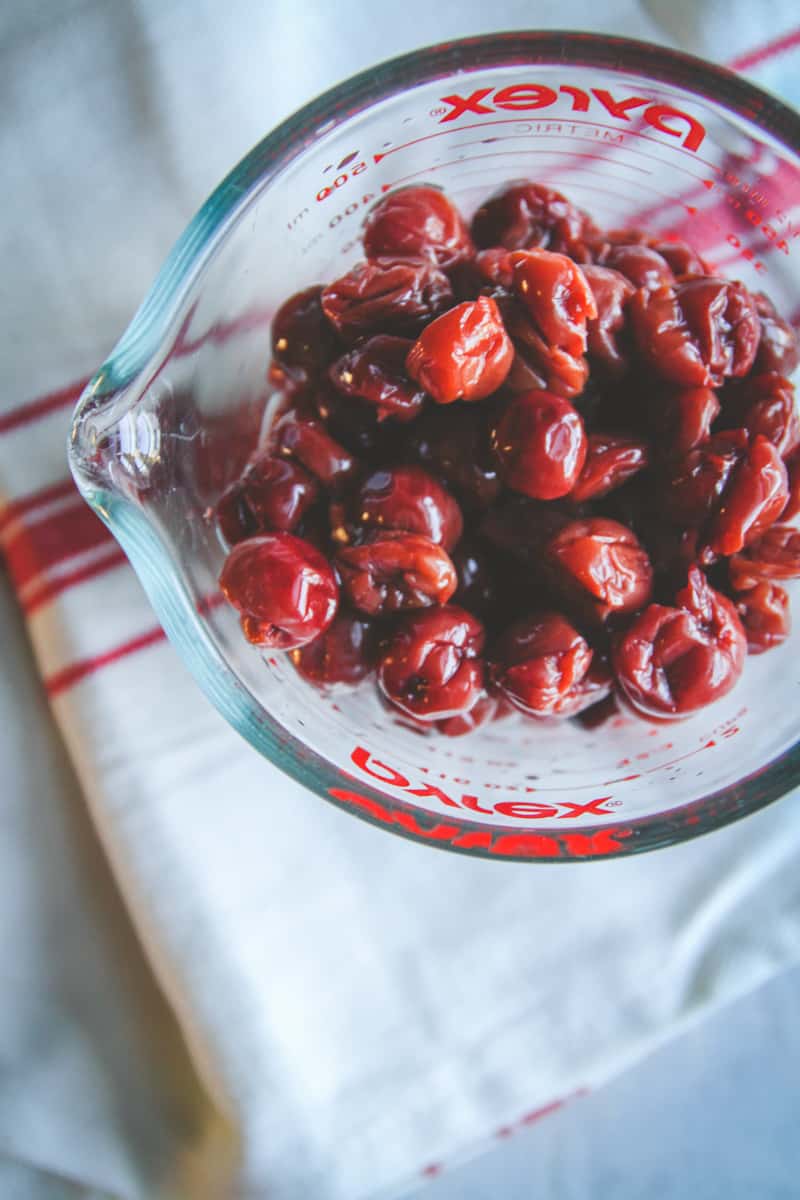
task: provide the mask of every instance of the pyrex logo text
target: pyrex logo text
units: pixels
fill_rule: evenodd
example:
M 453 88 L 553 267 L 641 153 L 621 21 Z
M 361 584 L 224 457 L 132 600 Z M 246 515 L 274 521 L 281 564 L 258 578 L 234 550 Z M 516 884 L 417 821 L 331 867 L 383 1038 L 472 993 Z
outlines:
M 571 112 L 587 112 L 599 106 L 616 121 L 630 121 L 630 112 L 644 108 L 643 120 L 656 131 L 681 140 L 682 147 L 694 152 L 698 150 L 705 136 L 705 128 L 698 120 L 682 110 L 637 95 L 615 98 L 607 89 L 593 88 L 588 91 L 569 85 L 561 85 L 557 91 L 552 87 L 535 83 L 524 83 L 500 88 L 486 87 L 477 89 L 467 96 L 453 94 L 441 98 L 441 103 L 450 109 L 440 119 L 439 123 L 451 122 L 465 115 L 478 116 L 494 114 L 497 110 L 512 112 L 526 112 L 548 108 L 556 103 L 562 95 L 571 99 Z
M 402 791 L 408 796 L 424 799 L 435 799 L 449 808 L 464 809 L 487 815 L 498 815 L 524 820 L 535 821 L 553 818 L 569 819 L 586 816 L 614 816 L 613 810 L 605 806 L 612 797 L 604 796 L 582 803 L 562 801 L 542 803 L 522 800 L 505 800 L 494 803 L 485 800 L 483 804 L 477 796 L 463 793 L 457 796 L 446 792 L 436 785 L 427 783 L 417 786 L 397 769 L 373 757 L 369 751 L 359 746 L 352 751 L 351 760 L 366 775 L 382 784 Z

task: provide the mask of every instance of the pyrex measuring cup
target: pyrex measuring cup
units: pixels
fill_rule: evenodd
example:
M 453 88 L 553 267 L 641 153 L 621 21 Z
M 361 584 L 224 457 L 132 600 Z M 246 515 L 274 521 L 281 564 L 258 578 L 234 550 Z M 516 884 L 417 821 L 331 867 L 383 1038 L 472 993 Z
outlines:
M 655 726 L 622 716 L 596 731 L 512 717 L 460 740 L 419 734 L 396 723 L 378 704 L 373 686 L 321 694 L 303 681 L 281 655 L 266 656 L 244 642 L 234 610 L 218 602 L 217 581 L 224 553 L 208 513 L 223 488 L 236 476 L 269 416 L 269 322 L 288 293 L 338 276 L 360 256 L 359 234 L 365 213 L 387 189 L 417 181 L 441 185 L 469 216 L 480 201 L 508 181 L 526 177 L 558 188 L 606 227 L 636 226 L 689 240 L 717 270 L 769 293 L 780 311 L 800 318 L 800 117 L 740 79 L 690 58 L 633 42 L 573 34 L 516 33 L 455 43 L 415 53 L 356 77 L 313 102 L 264 139 L 213 194 L 184 233 L 127 333 L 85 392 L 75 417 L 69 454 L 79 487 L 128 552 L 168 633 L 217 707 L 260 752 L 328 800 L 405 836 L 462 852 L 504 858 L 551 860 L 610 856 L 664 845 L 709 830 L 772 801 L 800 781 L 799 630 L 779 652 L 748 660 L 743 680 L 727 698 L 685 722 Z

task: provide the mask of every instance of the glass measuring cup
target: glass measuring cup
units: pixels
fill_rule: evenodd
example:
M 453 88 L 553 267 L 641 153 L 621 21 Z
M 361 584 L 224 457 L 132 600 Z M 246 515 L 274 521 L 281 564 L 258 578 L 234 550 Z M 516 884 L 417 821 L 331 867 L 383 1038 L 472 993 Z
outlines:
M 310 104 L 264 139 L 211 196 L 177 244 L 134 321 L 80 400 L 71 434 L 70 459 L 79 487 L 127 551 L 168 633 L 217 707 L 258 750 L 320 795 L 369 820 L 426 843 L 489 857 L 551 861 L 610 856 L 661 846 L 704 832 L 768 803 L 800 781 L 798 632 L 779 652 L 749 660 L 741 683 L 728 697 L 686 722 L 655 726 L 621 716 L 596 732 L 511 717 L 461 740 L 421 735 L 395 722 L 378 704 L 373 687 L 322 694 L 303 681 L 282 655 L 266 656 L 244 643 L 234 611 L 218 601 L 217 581 L 224 553 L 208 513 L 271 419 L 267 376 L 270 318 L 290 292 L 336 277 L 360 257 L 359 233 L 364 216 L 386 190 L 416 181 L 441 185 L 469 217 L 478 203 L 506 182 L 525 177 L 557 187 L 606 227 L 632 226 L 689 240 L 718 270 L 770 294 L 780 311 L 800 318 L 800 292 L 791 263 L 800 253 L 800 117 L 731 74 L 682 55 L 628 41 L 575 34 L 515 33 L 471 40 L 418 52 L 359 75 Z

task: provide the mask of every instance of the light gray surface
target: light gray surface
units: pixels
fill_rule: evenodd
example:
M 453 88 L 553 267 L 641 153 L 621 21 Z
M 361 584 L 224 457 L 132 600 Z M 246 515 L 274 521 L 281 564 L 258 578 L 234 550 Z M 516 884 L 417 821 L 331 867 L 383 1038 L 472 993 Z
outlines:
M 0 917 L 0 1200 L 101 1200 L 108 1179 L 129 1179 L 129 1195 L 167 1167 L 175 1124 L 185 1130 L 187 1146 L 203 1137 L 206 1114 L 202 1094 L 175 1019 L 159 990 L 126 913 L 41 686 L 21 616 L 0 557 Z M 61 1162 L 49 1158 L 54 1139 L 73 1145 L 76 1179 L 65 1179 Z
M 594 1094 L 579 1098 L 499 1144 L 479 1160 L 454 1168 L 421 1187 L 413 1197 L 426 1200 L 796 1200 L 800 1193 L 800 1020 L 800 969 L 795 969 L 742 999 Z

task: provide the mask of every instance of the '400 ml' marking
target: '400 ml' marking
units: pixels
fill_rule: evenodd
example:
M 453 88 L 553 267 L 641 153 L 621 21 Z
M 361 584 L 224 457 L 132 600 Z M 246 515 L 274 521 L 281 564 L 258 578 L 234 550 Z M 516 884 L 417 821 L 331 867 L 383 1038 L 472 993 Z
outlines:
M 469 794 L 461 794 L 456 798 L 435 785 L 427 783 L 417 786 L 402 773 L 393 767 L 375 758 L 365 748 L 358 746 L 351 752 L 351 760 L 364 774 L 386 786 L 397 789 L 407 796 L 423 799 L 433 799 L 450 808 L 467 810 L 486 815 L 497 815 L 528 821 L 546 820 L 551 818 L 570 819 L 586 816 L 598 817 L 615 815 L 608 806 L 612 801 L 612 796 L 602 796 L 584 803 L 562 801 L 545 803 L 529 801 L 501 801 L 496 803 L 486 800 L 482 805 L 479 797 Z

